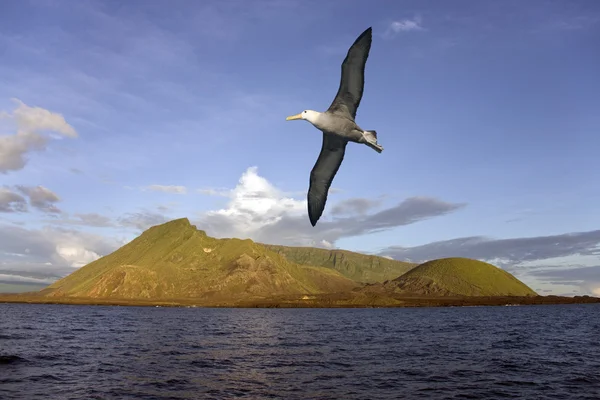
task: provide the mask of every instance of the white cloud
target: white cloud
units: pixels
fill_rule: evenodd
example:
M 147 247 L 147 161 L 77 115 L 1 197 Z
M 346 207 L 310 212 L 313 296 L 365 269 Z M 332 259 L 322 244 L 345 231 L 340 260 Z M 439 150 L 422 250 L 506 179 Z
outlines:
M 74 128 L 65 121 L 64 117 L 60 114 L 55 113 L 39 107 L 28 107 L 25 103 L 18 99 L 11 99 L 18 104 L 18 106 L 13 113 L 13 118 L 16 120 L 19 131 L 30 132 L 43 131 L 47 130 L 56 132 L 66 137 L 76 138 L 78 135 Z
M 323 239 L 320 243 L 322 247 L 329 249 L 335 248 L 334 247 L 334 245 L 328 241 Z
M 44 274 L 52 275 L 51 272 L 58 271 L 63 275 L 67 267 L 77 268 L 111 252 L 126 242 L 125 240 L 109 239 L 98 235 L 76 230 L 53 227 L 48 227 L 41 229 L 28 229 L 21 227 L 0 224 L 0 254 L 4 255 L 0 264 L 4 270 L 8 268 L 17 272 L 25 270 L 34 271 L 37 275 Z M 15 254 L 12 258 L 9 254 Z
M 58 255 L 68 262 L 71 267 L 78 268 L 83 266 L 100 258 L 101 256 L 95 252 L 87 249 L 81 246 L 69 245 L 56 245 L 56 251 Z
M 397 205 L 372 214 L 354 215 L 347 217 L 338 217 L 330 210 L 335 208 L 333 203 L 327 206 L 323 217 L 315 228 L 310 225 L 307 215 L 307 201 L 294 199 L 275 187 L 264 178 L 258 175 L 257 167 L 250 167 L 244 173 L 235 188 L 229 191 L 227 205 L 222 209 L 205 213 L 196 224 L 214 237 L 231 237 L 250 238 L 257 241 L 267 243 L 307 246 L 333 247 L 339 238 L 357 236 L 413 223 L 429 218 L 442 215 L 462 208 L 465 204 L 454 204 L 427 197 L 415 197 L 406 199 Z
M 393 36 L 399 34 L 403 32 L 420 31 L 425 30 L 421 24 L 422 21 L 420 16 L 416 16 L 415 18 L 411 19 L 404 19 L 397 21 L 391 22 L 386 31 L 384 36 Z
M 600 285 L 596 287 L 590 289 L 590 292 L 595 296 L 600 297 Z
M 228 193 L 230 200 L 225 208 L 207 213 L 207 219 L 215 222 L 222 221 L 227 223 L 216 223 L 212 225 L 217 229 L 217 234 L 221 236 L 237 236 L 252 237 L 256 235 L 258 231 L 268 225 L 278 222 L 286 215 L 298 215 L 306 210 L 306 200 L 299 201 L 284 195 L 264 178 L 258 175 L 256 165 L 249 168 L 244 172 L 235 188 Z
M 147 190 L 163 192 L 167 193 L 182 194 L 186 194 L 188 189 L 184 186 L 168 185 L 160 185 L 154 184 L 156 185 L 150 185 L 145 187 L 144 189 Z
M 66 122 L 62 115 L 37 107 L 30 107 L 18 99 L 11 99 L 17 104 L 17 108 L 11 114 L 6 112 L 0 112 L 0 118 L 7 119 L 13 121 L 16 126 L 16 134 L 0 136 L 0 173 L 5 173 L 22 169 L 28 161 L 26 157 L 27 153 L 34 151 L 43 151 L 51 138 L 56 139 L 63 137 L 76 138 L 78 135 L 74 128 Z M 42 135 L 46 131 L 54 132 L 59 135 L 50 136 Z
M 108 239 L 101 236 L 75 230 L 51 228 L 47 228 L 43 230 L 43 235 L 54 244 L 55 253 L 52 257 L 56 260 L 59 255 L 58 265 L 64 260 L 70 267 L 78 268 L 91 262 L 113 251 L 124 243 L 122 240 Z

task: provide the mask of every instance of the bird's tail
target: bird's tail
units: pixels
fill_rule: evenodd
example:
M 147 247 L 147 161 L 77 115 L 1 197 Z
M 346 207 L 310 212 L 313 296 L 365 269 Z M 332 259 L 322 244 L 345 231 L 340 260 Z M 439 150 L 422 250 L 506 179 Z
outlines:
M 381 153 L 384 149 L 382 146 L 377 143 L 377 132 L 374 130 L 368 130 L 363 132 L 363 135 L 366 140 L 365 144 L 373 149 L 379 153 Z

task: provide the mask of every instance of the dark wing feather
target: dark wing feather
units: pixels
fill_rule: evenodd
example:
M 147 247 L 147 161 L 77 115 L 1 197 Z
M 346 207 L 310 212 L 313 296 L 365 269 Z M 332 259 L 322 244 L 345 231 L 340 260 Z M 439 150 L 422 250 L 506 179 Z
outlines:
M 321 152 L 311 172 L 310 179 L 310 185 L 307 197 L 309 218 L 312 226 L 316 225 L 324 210 L 330 186 L 343 160 L 347 143 L 347 140 L 333 134 L 327 132 L 323 132 L 323 140 Z
M 348 51 L 347 55 L 342 64 L 340 85 L 336 96 L 328 110 L 330 112 L 339 114 L 354 119 L 363 94 L 364 84 L 364 74 L 366 62 L 369 55 L 372 39 L 372 29 L 370 26 L 358 37 Z

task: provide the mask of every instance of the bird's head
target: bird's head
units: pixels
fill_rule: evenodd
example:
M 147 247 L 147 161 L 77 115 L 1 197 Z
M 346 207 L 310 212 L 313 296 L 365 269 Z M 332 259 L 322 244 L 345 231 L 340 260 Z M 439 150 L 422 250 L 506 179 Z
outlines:
M 290 116 L 285 119 L 288 120 L 296 120 L 301 119 L 306 120 L 314 124 L 317 120 L 320 113 L 316 111 L 310 110 L 304 110 L 304 111 L 296 115 Z

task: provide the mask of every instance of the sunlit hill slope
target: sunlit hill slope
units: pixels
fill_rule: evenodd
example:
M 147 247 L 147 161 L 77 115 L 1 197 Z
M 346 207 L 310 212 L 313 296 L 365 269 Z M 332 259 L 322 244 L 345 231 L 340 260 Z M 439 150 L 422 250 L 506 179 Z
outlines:
M 305 266 L 289 261 L 284 257 L 250 240 L 212 238 L 194 227 L 184 218 L 149 228 L 140 236 L 112 253 L 93 262 L 51 285 L 42 291 L 44 295 L 101 298 L 168 299 L 219 297 L 227 298 L 312 293 L 347 291 L 358 285 L 333 269 L 315 266 Z

